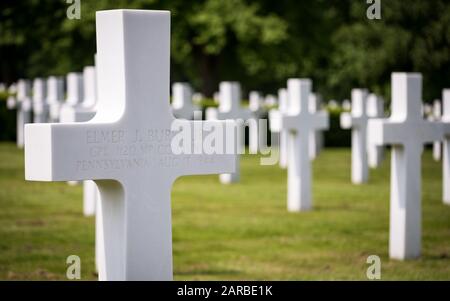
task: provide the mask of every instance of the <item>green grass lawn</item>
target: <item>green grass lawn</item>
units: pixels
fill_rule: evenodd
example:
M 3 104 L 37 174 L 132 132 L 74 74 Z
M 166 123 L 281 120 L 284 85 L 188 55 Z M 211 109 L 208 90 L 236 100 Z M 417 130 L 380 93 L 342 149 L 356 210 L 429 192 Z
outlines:
M 421 259 L 404 262 L 388 260 L 389 159 L 385 161 L 381 169 L 370 171 L 370 184 L 355 186 L 350 183 L 350 149 L 325 149 L 313 164 L 314 173 L 313 184 L 314 210 L 306 213 L 288 213 L 286 209 L 286 172 L 275 166 L 260 166 L 258 156 L 244 156 L 241 161 L 242 181 L 238 184 L 225 186 L 220 184 L 217 176 L 181 177 L 174 185 L 172 194 L 174 275 L 177 280 L 264 279 L 291 280 L 366 279 L 366 258 L 371 254 L 380 255 L 382 262 L 382 280 L 397 279 L 450 279 L 450 206 L 443 205 L 441 199 L 441 164 L 433 161 L 428 150 L 423 157 L 423 241 Z M 75 254 L 81 257 L 82 280 L 96 279 L 94 264 L 94 219 L 82 216 L 82 186 L 71 187 L 64 183 L 24 182 L 23 153 L 11 143 L 0 143 L 0 279 L 65 279 L 67 255 Z

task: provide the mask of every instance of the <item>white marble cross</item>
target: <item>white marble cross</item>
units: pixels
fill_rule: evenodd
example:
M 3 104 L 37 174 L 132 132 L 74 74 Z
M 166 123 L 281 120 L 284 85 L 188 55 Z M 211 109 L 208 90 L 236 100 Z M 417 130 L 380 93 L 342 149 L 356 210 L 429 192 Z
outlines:
M 279 166 L 284 169 L 288 166 L 287 162 L 288 158 L 288 147 L 287 143 L 288 139 L 288 134 L 286 130 L 280 128 L 279 135 Z M 287 114 L 289 105 L 288 104 L 288 93 L 286 88 L 282 88 L 278 90 L 279 105 L 278 110 L 279 114 Z M 270 119 L 276 123 L 275 118 Z
M 23 148 L 25 139 L 24 134 L 24 127 L 26 123 L 30 123 L 32 120 L 31 114 L 32 112 L 32 104 L 30 96 L 31 92 L 30 81 L 22 79 L 18 81 L 17 86 L 16 106 L 17 108 L 17 145 L 19 148 Z
M 112 10 L 96 12 L 98 79 L 98 110 L 95 118 L 87 122 L 63 124 L 31 124 L 26 126 L 25 175 L 27 180 L 46 181 L 95 180 L 101 193 L 105 260 L 105 271 L 99 270 L 99 277 L 103 280 L 172 280 L 171 187 L 176 178 L 184 175 L 234 172 L 236 154 L 174 154 L 171 145 L 172 137 L 177 134 L 172 129 L 174 121 L 169 102 L 170 39 L 170 13 L 166 11 L 124 10 Z M 226 121 L 183 121 L 191 127 L 225 127 Z
M 48 105 L 46 102 L 46 84 L 44 79 L 40 78 L 36 78 L 33 82 L 33 93 L 32 97 L 33 111 L 33 123 L 42 123 L 48 121 L 48 116 L 49 112 Z
M 254 118 L 252 112 L 247 108 L 243 108 L 241 105 L 241 91 L 240 84 L 236 82 L 221 82 L 219 86 L 220 100 L 219 109 L 211 108 L 206 109 L 206 120 L 229 120 L 238 121 L 240 120 L 244 122 L 253 118 Z M 237 183 L 240 179 L 240 161 L 238 157 L 236 161 L 235 172 L 231 174 L 227 173 L 225 174 L 220 174 L 219 179 L 224 184 Z M 236 140 L 238 152 L 244 147 L 243 142 L 243 134 L 239 127 L 240 127 L 237 123 L 238 133 Z
M 391 258 L 402 260 L 420 256 L 421 242 L 421 156 L 424 143 L 433 142 L 442 138 L 442 125 L 437 122 L 430 122 L 423 119 L 421 112 L 422 78 L 421 74 L 415 73 L 392 73 L 392 113 L 390 119 L 370 119 L 368 128 L 370 144 L 375 145 L 392 145 L 391 160 L 390 227 L 389 253 Z
M 309 156 L 310 133 L 317 131 L 319 129 L 327 128 L 329 123 L 328 116 L 323 112 L 311 113 L 309 110 L 309 98 L 312 87 L 311 79 L 289 79 L 287 83 L 288 99 L 288 106 L 286 111 L 281 113 L 281 128 L 287 132 L 288 158 L 288 195 L 287 206 L 289 211 L 293 212 L 310 210 L 312 206 L 312 195 L 311 162 Z
M 262 129 L 259 125 L 259 119 L 263 118 L 265 111 L 263 108 L 263 97 L 259 92 L 255 91 L 251 91 L 249 94 L 249 108 L 252 113 L 255 120 L 254 124 L 249 127 L 249 154 L 255 154 L 259 151 L 260 145 L 266 145 L 267 143 L 266 139 L 267 135 L 266 131 Z
M 370 93 L 367 98 L 367 116 L 370 118 L 384 118 L 384 101 L 382 97 L 380 97 L 373 93 Z M 367 146 L 368 166 L 372 168 L 378 168 L 381 164 L 383 160 L 384 156 L 384 146 L 373 146 L 368 143 Z
M 340 117 L 341 127 L 345 129 L 352 129 L 352 138 L 351 143 L 352 147 L 351 160 L 351 179 L 353 184 L 360 184 L 368 181 L 367 145 L 366 138 L 368 117 L 366 113 L 366 109 L 367 89 L 353 89 L 351 93 L 352 99 L 352 109 L 351 113 L 347 112 L 343 112 Z
M 318 156 L 323 145 L 323 131 L 328 129 L 328 125 L 326 128 L 318 128 L 314 131 L 310 133 L 309 138 L 310 139 L 309 146 L 309 156 L 312 161 Z M 311 93 L 309 97 L 309 111 L 311 114 L 315 114 L 319 112 L 323 115 L 325 115 L 327 119 L 329 119 L 327 111 L 321 110 L 321 96 L 315 93 Z
M 192 120 L 194 116 L 194 112 L 200 109 L 193 104 L 192 95 L 192 87 L 187 83 L 176 82 L 178 83 L 173 83 L 172 88 L 172 111 L 175 117 L 183 119 Z
M 442 98 L 443 104 L 442 102 L 443 110 L 442 118 L 443 128 L 443 160 L 442 158 L 443 164 L 443 199 L 444 203 L 450 205 L 450 89 L 444 89 L 442 94 Z
M 46 101 L 49 107 L 49 122 L 58 122 L 59 120 L 60 107 L 64 98 L 64 83 L 63 78 L 54 76 L 50 76 L 47 80 L 47 97 Z

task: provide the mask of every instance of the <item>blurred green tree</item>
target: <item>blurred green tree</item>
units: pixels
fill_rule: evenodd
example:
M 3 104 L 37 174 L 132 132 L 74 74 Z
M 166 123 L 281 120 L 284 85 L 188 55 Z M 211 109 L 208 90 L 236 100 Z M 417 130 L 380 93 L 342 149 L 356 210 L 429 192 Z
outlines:
M 70 71 L 81 71 L 84 65 L 94 64 L 95 44 L 95 10 L 122 8 L 149 9 L 166 9 L 172 11 L 172 65 L 171 76 L 173 81 L 188 81 L 209 97 L 216 89 L 220 80 L 236 80 L 241 82 L 245 90 L 260 90 L 266 93 L 276 93 L 278 88 L 284 86 L 288 77 L 311 77 L 314 81 L 314 90 L 323 94 L 326 99 L 349 99 L 351 87 L 366 87 L 388 98 L 391 71 L 410 71 L 421 72 L 424 77 L 424 99 L 430 101 L 440 96 L 441 88 L 449 86 L 450 60 L 450 2 L 443 0 L 411 0 L 406 3 L 400 0 L 381 1 L 381 20 L 370 20 L 366 17 L 367 1 L 337 0 L 259 0 L 200 0 L 196 1 L 176 0 L 81 0 L 81 20 L 70 20 L 65 16 L 68 5 L 65 0 L 2 0 L 0 6 L 0 81 L 12 82 L 20 77 L 48 76 L 52 74 L 63 75 Z

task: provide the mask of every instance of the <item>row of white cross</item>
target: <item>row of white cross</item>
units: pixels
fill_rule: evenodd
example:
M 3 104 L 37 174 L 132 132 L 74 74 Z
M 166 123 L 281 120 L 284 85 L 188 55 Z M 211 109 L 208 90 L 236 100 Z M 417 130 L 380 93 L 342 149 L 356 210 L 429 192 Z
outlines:
M 165 11 L 116 10 L 97 12 L 97 94 L 96 115 L 86 122 L 27 124 L 25 128 L 25 176 L 27 180 L 42 181 L 69 181 L 94 180 L 100 192 L 97 212 L 101 212 L 97 225 L 100 232 L 98 246 L 100 254 L 99 275 L 100 280 L 172 280 L 172 248 L 170 194 L 172 184 L 178 176 L 198 174 L 222 174 L 221 181 L 228 183 L 238 180 L 239 161 L 236 154 L 174 154 L 170 148 L 170 141 L 176 133 L 171 126 L 175 119 L 171 112 L 169 100 L 170 13 Z M 367 97 L 367 90 L 352 90 L 352 114 L 342 116 L 342 126 L 352 127 L 352 178 L 355 183 L 367 181 L 367 149 L 376 149 L 369 160 L 374 167 L 379 163 L 383 145 L 392 144 L 390 257 L 401 259 L 416 257 L 420 254 L 421 229 L 420 184 L 420 156 L 424 143 L 444 140 L 444 183 L 448 184 L 450 173 L 449 151 L 450 131 L 450 91 L 444 92 L 444 116 L 442 121 L 426 121 L 422 118 L 421 97 L 421 75 L 395 72 L 392 77 L 392 116 L 388 119 L 367 118 L 365 106 L 368 101 L 372 117 L 382 117 L 380 101 L 376 96 Z M 309 107 L 313 83 L 307 79 L 289 79 L 286 90 L 279 90 L 280 108 L 270 112 L 271 130 L 281 132 L 281 144 L 287 146 L 281 164 L 288 166 L 288 209 L 292 211 L 308 210 L 312 207 L 310 159 L 317 155 L 315 141 L 317 132 L 328 128 L 328 117 L 326 112 Z M 236 83 L 229 82 L 220 84 L 220 104 L 218 110 L 207 110 L 207 121 L 187 121 L 193 128 L 197 125 L 224 126 L 235 123 L 229 119 L 254 118 L 254 113 L 259 111 L 256 94 L 250 96 L 250 110 L 243 109 L 238 102 L 240 90 Z M 185 110 L 177 98 L 193 93 L 181 85 L 173 88 L 173 110 L 176 115 L 190 119 L 194 107 Z M 450 194 L 445 189 L 444 199 Z M 365 142 L 367 132 L 369 143 Z

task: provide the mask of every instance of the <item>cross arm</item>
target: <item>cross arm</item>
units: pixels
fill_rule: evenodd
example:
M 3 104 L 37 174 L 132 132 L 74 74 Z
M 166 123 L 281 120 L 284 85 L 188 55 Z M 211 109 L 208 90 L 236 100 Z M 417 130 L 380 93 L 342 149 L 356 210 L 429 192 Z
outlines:
M 92 126 L 88 123 L 79 123 L 53 124 L 50 123 L 46 124 L 25 124 L 25 179 L 33 181 L 63 181 L 76 180 L 99 179 L 105 178 L 102 172 L 102 164 L 112 164 L 105 162 L 96 162 L 93 148 L 96 144 L 92 135 Z M 98 130 L 102 128 L 101 125 L 97 125 Z M 89 164 L 96 164 L 96 166 L 89 166 Z M 109 139 L 119 139 L 117 137 Z
M 172 126 L 172 130 L 176 130 L 178 135 L 184 135 L 177 138 L 174 135 L 171 145 L 176 172 L 171 173 L 176 177 L 187 175 L 201 175 L 225 173 L 234 173 L 237 160 L 237 126 L 235 121 L 231 120 L 217 120 L 197 121 L 177 120 Z M 192 145 L 187 148 L 178 148 L 181 140 L 185 146 L 187 142 Z
M 402 139 L 405 128 L 401 123 L 393 122 L 386 119 L 375 118 L 373 119 L 369 119 L 368 124 L 368 144 L 378 146 L 389 145 L 404 144 L 404 139 Z
M 314 120 L 314 128 L 317 130 L 325 130 L 329 128 L 329 116 L 328 112 L 324 111 L 321 111 L 316 113 L 312 116 Z

